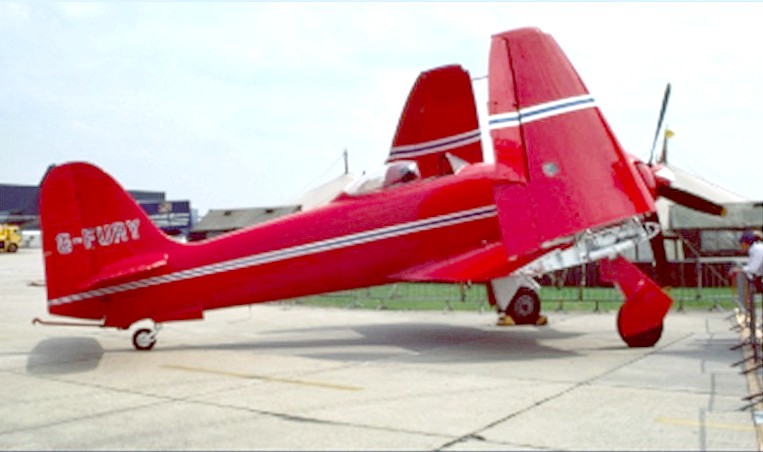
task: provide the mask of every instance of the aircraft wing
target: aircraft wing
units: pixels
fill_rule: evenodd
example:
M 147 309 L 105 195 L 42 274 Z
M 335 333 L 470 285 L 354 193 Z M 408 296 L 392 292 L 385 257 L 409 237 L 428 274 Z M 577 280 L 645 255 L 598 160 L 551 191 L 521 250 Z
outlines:
M 500 243 L 494 243 L 484 247 L 442 260 L 410 268 L 402 272 L 392 276 L 392 280 L 410 282 L 445 282 L 449 283 L 474 282 L 484 282 L 503 277 L 511 273 L 549 251 L 545 249 L 524 256 L 518 259 L 508 259 L 505 247 Z
M 572 65 L 554 39 L 536 28 L 526 28 L 493 35 L 491 44 L 489 70 L 489 127 L 500 178 L 505 182 L 494 190 L 503 237 L 509 256 L 521 255 L 545 247 L 563 237 L 612 224 L 655 210 L 654 202 L 643 180 L 625 154 L 595 102 Z
M 486 281 L 498 276 L 502 276 L 508 273 L 508 263 L 503 245 L 499 243 L 495 244 L 444 260 L 433 262 L 410 268 L 401 273 L 392 276 L 392 280 L 410 282 L 449 282 Z
M 417 162 L 421 176 L 425 178 L 455 173 L 455 169 L 449 161 L 447 154 L 469 163 L 483 162 L 480 131 L 471 80 L 468 72 L 458 65 L 449 65 L 422 72 L 417 79 L 409 95 L 400 118 L 387 162 L 403 160 L 413 160 Z

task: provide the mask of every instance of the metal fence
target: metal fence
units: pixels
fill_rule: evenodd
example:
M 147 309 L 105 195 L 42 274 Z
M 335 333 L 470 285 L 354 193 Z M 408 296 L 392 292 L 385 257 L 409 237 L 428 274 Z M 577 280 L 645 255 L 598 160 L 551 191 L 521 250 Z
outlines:
M 370 288 L 331 293 L 293 301 L 301 302 L 329 303 L 339 307 L 376 309 L 430 309 L 483 311 L 493 309 L 489 306 L 486 287 L 482 284 L 396 283 Z M 599 281 L 595 263 L 578 268 L 566 270 L 564 274 L 550 274 L 540 279 L 541 285 L 540 296 L 544 310 L 598 310 L 616 309 L 624 301 L 621 292 L 615 287 Z M 677 285 L 668 290 L 674 301 L 673 308 L 677 310 L 692 309 L 730 309 L 737 306 L 735 288 L 731 286 L 727 275 L 733 261 L 710 261 L 698 259 L 675 264 L 674 282 L 689 281 L 692 285 Z

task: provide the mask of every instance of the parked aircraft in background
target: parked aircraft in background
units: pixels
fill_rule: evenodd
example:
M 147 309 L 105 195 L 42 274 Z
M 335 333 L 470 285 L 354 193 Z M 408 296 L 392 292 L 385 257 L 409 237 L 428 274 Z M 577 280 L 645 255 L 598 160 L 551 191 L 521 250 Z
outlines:
M 384 172 L 363 177 L 328 205 L 197 243 L 181 244 L 167 238 L 113 179 L 95 166 L 80 162 L 64 164 L 50 171 L 41 187 L 41 215 L 49 313 L 94 321 L 94 325 L 126 329 L 146 318 L 156 323 L 203 318 L 205 310 L 399 282 L 428 281 L 485 284 L 496 311 L 520 324 L 534 324 L 540 319 L 540 304 L 531 275 L 602 258 L 605 274 L 622 288 L 627 298 L 618 316 L 618 332 L 630 346 L 650 346 L 658 342 L 671 300 L 659 287 L 617 252 L 656 235 L 658 226 L 643 221 L 655 212 L 654 197 L 659 193 L 652 166 L 639 163 L 624 153 L 589 93 L 553 37 L 529 27 L 499 34 L 492 37 L 489 73 L 489 125 L 496 163 L 483 163 L 479 126 L 469 74 L 459 66 L 447 66 L 423 72 L 414 86 L 403 111 Z M 154 347 L 157 329 L 141 328 L 134 332 L 133 345 L 142 351 Z

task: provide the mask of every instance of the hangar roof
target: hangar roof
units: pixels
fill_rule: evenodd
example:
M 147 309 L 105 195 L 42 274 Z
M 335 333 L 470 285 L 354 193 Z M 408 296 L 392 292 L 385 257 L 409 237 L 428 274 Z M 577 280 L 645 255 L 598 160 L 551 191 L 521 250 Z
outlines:
M 357 179 L 357 176 L 351 173 L 347 173 L 340 176 L 310 190 L 298 198 L 294 203 L 302 206 L 303 211 L 311 210 L 315 208 L 320 207 L 327 204 L 335 198 L 350 184 Z
M 234 209 L 212 209 L 192 228 L 192 232 L 229 231 L 246 227 L 256 224 L 265 222 L 300 210 L 300 205 L 286 205 L 288 206 L 265 207 Z

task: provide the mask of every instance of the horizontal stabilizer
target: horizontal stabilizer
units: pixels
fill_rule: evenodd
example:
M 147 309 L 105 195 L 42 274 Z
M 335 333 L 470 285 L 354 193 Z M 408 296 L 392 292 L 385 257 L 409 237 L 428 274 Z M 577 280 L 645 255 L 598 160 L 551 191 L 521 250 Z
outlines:
M 119 261 L 107 264 L 100 268 L 95 276 L 88 281 L 87 280 L 81 290 L 89 290 L 112 285 L 148 276 L 154 270 L 158 269 L 167 265 L 168 261 L 168 254 L 157 252 L 128 257 Z

